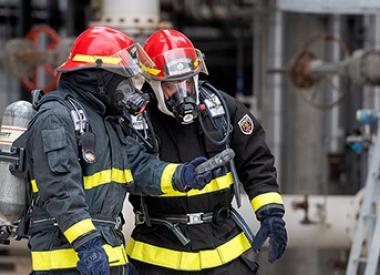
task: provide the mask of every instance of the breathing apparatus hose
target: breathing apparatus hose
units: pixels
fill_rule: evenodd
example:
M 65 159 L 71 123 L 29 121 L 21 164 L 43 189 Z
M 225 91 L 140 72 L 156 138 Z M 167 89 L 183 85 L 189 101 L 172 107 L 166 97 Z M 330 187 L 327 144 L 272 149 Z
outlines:
M 154 144 L 152 144 L 137 130 L 131 125 L 129 119 L 125 116 L 124 115 L 122 120 L 120 120 L 120 121 L 123 126 L 130 129 L 138 138 L 138 139 L 148 147 L 148 149 L 154 152 L 158 149 L 158 143 L 156 139 L 155 134 L 153 131 L 152 125 L 149 119 L 146 119 L 146 111 L 144 111 L 143 114 L 143 116 L 145 120 L 148 124 L 148 128 L 152 129 L 151 130 L 152 138 Z
M 226 145 L 226 148 L 230 148 L 229 144 L 230 140 L 230 135 L 232 131 L 231 120 L 229 110 L 225 100 L 219 91 L 212 86 L 208 85 L 209 89 L 210 87 L 214 93 L 220 101 L 224 109 L 225 114 L 224 115 L 226 119 L 226 126 L 223 130 L 224 134 L 223 132 L 224 137 L 219 140 L 214 139 L 206 129 L 205 124 L 203 120 L 202 115 L 199 116 L 199 121 L 202 129 L 205 135 L 209 141 L 216 145 Z M 229 166 L 233 177 L 233 181 L 234 193 L 236 202 L 239 209 L 241 205 L 240 186 L 240 181 L 237 173 L 235 164 L 232 158 L 229 162 Z

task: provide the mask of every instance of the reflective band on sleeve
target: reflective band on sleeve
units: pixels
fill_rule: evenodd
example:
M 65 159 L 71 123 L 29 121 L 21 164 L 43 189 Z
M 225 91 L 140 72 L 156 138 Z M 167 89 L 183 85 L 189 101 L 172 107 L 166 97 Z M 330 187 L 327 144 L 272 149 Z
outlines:
M 33 193 L 37 193 L 38 191 L 38 189 L 37 184 L 35 179 L 32 179 L 31 182 L 32 191 Z
M 196 271 L 221 266 L 235 259 L 250 248 L 251 246 L 248 240 L 243 233 L 241 233 L 232 239 L 214 249 L 208 250 L 202 250 L 198 252 L 186 252 L 173 250 L 144 243 L 130 238 L 127 247 L 127 254 L 133 259 L 143 262 L 177 270 L 186 271 Z
M 122 170 L 114 168 L 111 169 L 113 170 L 105 170 L 94 174 L 89 176 L 84 176 L 83 179 L 84 185 L 84 189 L 88 190 L 101 185 L 106 184 L 113 182 L 115 182 L 119 184 L 127 184 L 133 182 L 133 178 L 131 170 L 127 169 L 126 170 Z M 31 181 L 32 191 L 35 193 L 39 191 L 37 185 L 35 178 Z
M 168 192 L 160 196 L 163 197 L 170 197 L 189 196 L 187 197 L 199 195 L 219 191 L 228 188 L 233 184 L 233 179 L 232 174 L 233 173 L 229 172 L 225 175 L 214 179 L 203 188 L 204 189 L 198 190 L 194 189 L 189 191 L 186 193 L 179 192 L 172 189 L 171 187 L 171 190 L 167 190 Z
M 65 231 L 64 230 L 64 234 L 67 240 L 71 243 L 81 236 L 96 229 L 94 225 L 93 224 L 91 219 L 85 219 L 81 221 L 76 223 L 70 227 Z
M 94 56 L 90 55 L 76 54 L 72 60 L 74 61 L 81 62 L 88 62 L 95 63 L 98 61 L 96 60 L 101 60 L 103 64 L 109 64 L 114 65 L 119 64 L 122 60 L 122 58 L 113 56 Z
M 51 270 L 60 269 L 75 268 L 79 259 L 76 252 L 72 249 L 65 249 L 46 251 L 32 251 L 32 267 L 33 271 L 47 271 Z M 125 250 L 123 245 L 115 247 L 113 247 L 107 244 L 102 246 L 103 247 L 109 259 L 110 266 L 115 266 L 124 265 L 128 262 Z
M 98 186 L 112 182 L 115 182 L 121 184 L 127 184 L 133 181 L 133 178 L 131 170 L 127 169 L 126 170 L 122 170 L 114 168 L 111 169 L 113 170 L 105 170 L 94 174 L 89 176 L 84 176 L 83 181 L 84 179 L 84 188 L 88 190 Z
M 252 199 L 251 202 L 252 207 L 254 211 L 255 212 L 263 206 L 274 203 L 279 204 L 283 204 L 283 202 L 282 198 L 280 194 L 276 192 L 268 192 L 270 193 L 265 193 L 257 196 Z
M 180 164 L 168 164 L 165 168 L 162 174 L 161 179 L 161 190 L 164 194 L 176 192 L 173 188 L 172 181 L 173 175 L 177 168 Z

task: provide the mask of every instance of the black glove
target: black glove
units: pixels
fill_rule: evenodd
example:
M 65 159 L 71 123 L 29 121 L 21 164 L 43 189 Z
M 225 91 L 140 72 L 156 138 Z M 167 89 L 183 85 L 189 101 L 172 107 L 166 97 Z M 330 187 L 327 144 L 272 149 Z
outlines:
M 200 164 L 208 160 L 204 157 L 197 157 L 190 162 L 182 165 L 177 168 L 173 176 L 173 188 L 178 191 L 182 192 L 186 192 L 192 189 L 196 189 L 200 190 L 204 188 L 206 184 L 210 182 L 213 179 L 221 176 L 226 174 L 226 170 L 225 167 L 219 167 L 209 171 L 199 174 L 194 169 Z
M 94 238 L 87 242 L 82 245 L 77 249 L 78 255 L 80 259 L 77 264 L 77 268 L 81 274 L 86 275 L 110 275 L 110 270 L 108 261 L 108 257 L 103 249 L 102 244 L 99 238 Z
M 253 244 L 254 249 L 260 249 L 264 243 L 268 236 L 269 238 L 269 250 L 268 261 L 271 263 L 280 258 L 284 252 L 286 248 L 287 244 L 287 232 L 285 226 L 285 222 L 282 218 L 285 212 L 283 205 L 274 204 L 271 204 L 264 206 L 256 212 L 257 219 L 261 222 L 260 228 L 254 239 Z

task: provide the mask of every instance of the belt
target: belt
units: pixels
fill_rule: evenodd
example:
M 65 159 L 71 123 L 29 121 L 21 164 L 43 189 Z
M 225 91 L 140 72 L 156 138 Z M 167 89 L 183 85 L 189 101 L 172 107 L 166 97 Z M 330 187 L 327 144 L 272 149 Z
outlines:
M 213 222 L 219 224 L 221 224 L 223 221 L 231 216 L 231 212 L 230 205 L 226 207 L 222 207 L 213 212 L 208 212 L 206 213 L 202 212 L 194 213 L 190 213 L 178 215 L 173 215 L 169 214 L 165 215 L 151 215 L 149 219 L 159 220 L 163 220 L 171 223 L 180 224 L 194 225 Z M 137 211 L 135 213 L 135 225 L 143 224 L 146 222 L 144 213 Z
M 212 223 L 221 224 L 226 218 L 230 217 L 230 206 L 226 207 L 223 207 L 213 212 L 203 213 L 204 212 L 195 213 L 191 213 L 180 215 L 161 215 L 149 216 L 149 219 L 152 224 L 162 225 L 168 228 L 178 239 L 184 246 L 188 244 L 191 240 L 186 237 L 179 226 L 181 224 L 192 225 L 196 225 L 206 223 Z M 135 225 L 146 224 L 146 219 L 144 213 L 137 211 L 135 213 Z

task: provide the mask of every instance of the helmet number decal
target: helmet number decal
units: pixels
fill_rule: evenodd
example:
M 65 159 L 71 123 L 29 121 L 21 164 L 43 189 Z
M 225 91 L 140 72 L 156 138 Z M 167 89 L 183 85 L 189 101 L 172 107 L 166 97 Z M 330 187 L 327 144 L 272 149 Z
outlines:
M 247 114 L 245 114 L 238 122 L 239 129 L 240 129 L 243 134 L 248 135 L 252 134 L 252 133 L 254 129 L 254 124 L 252 118 Z

